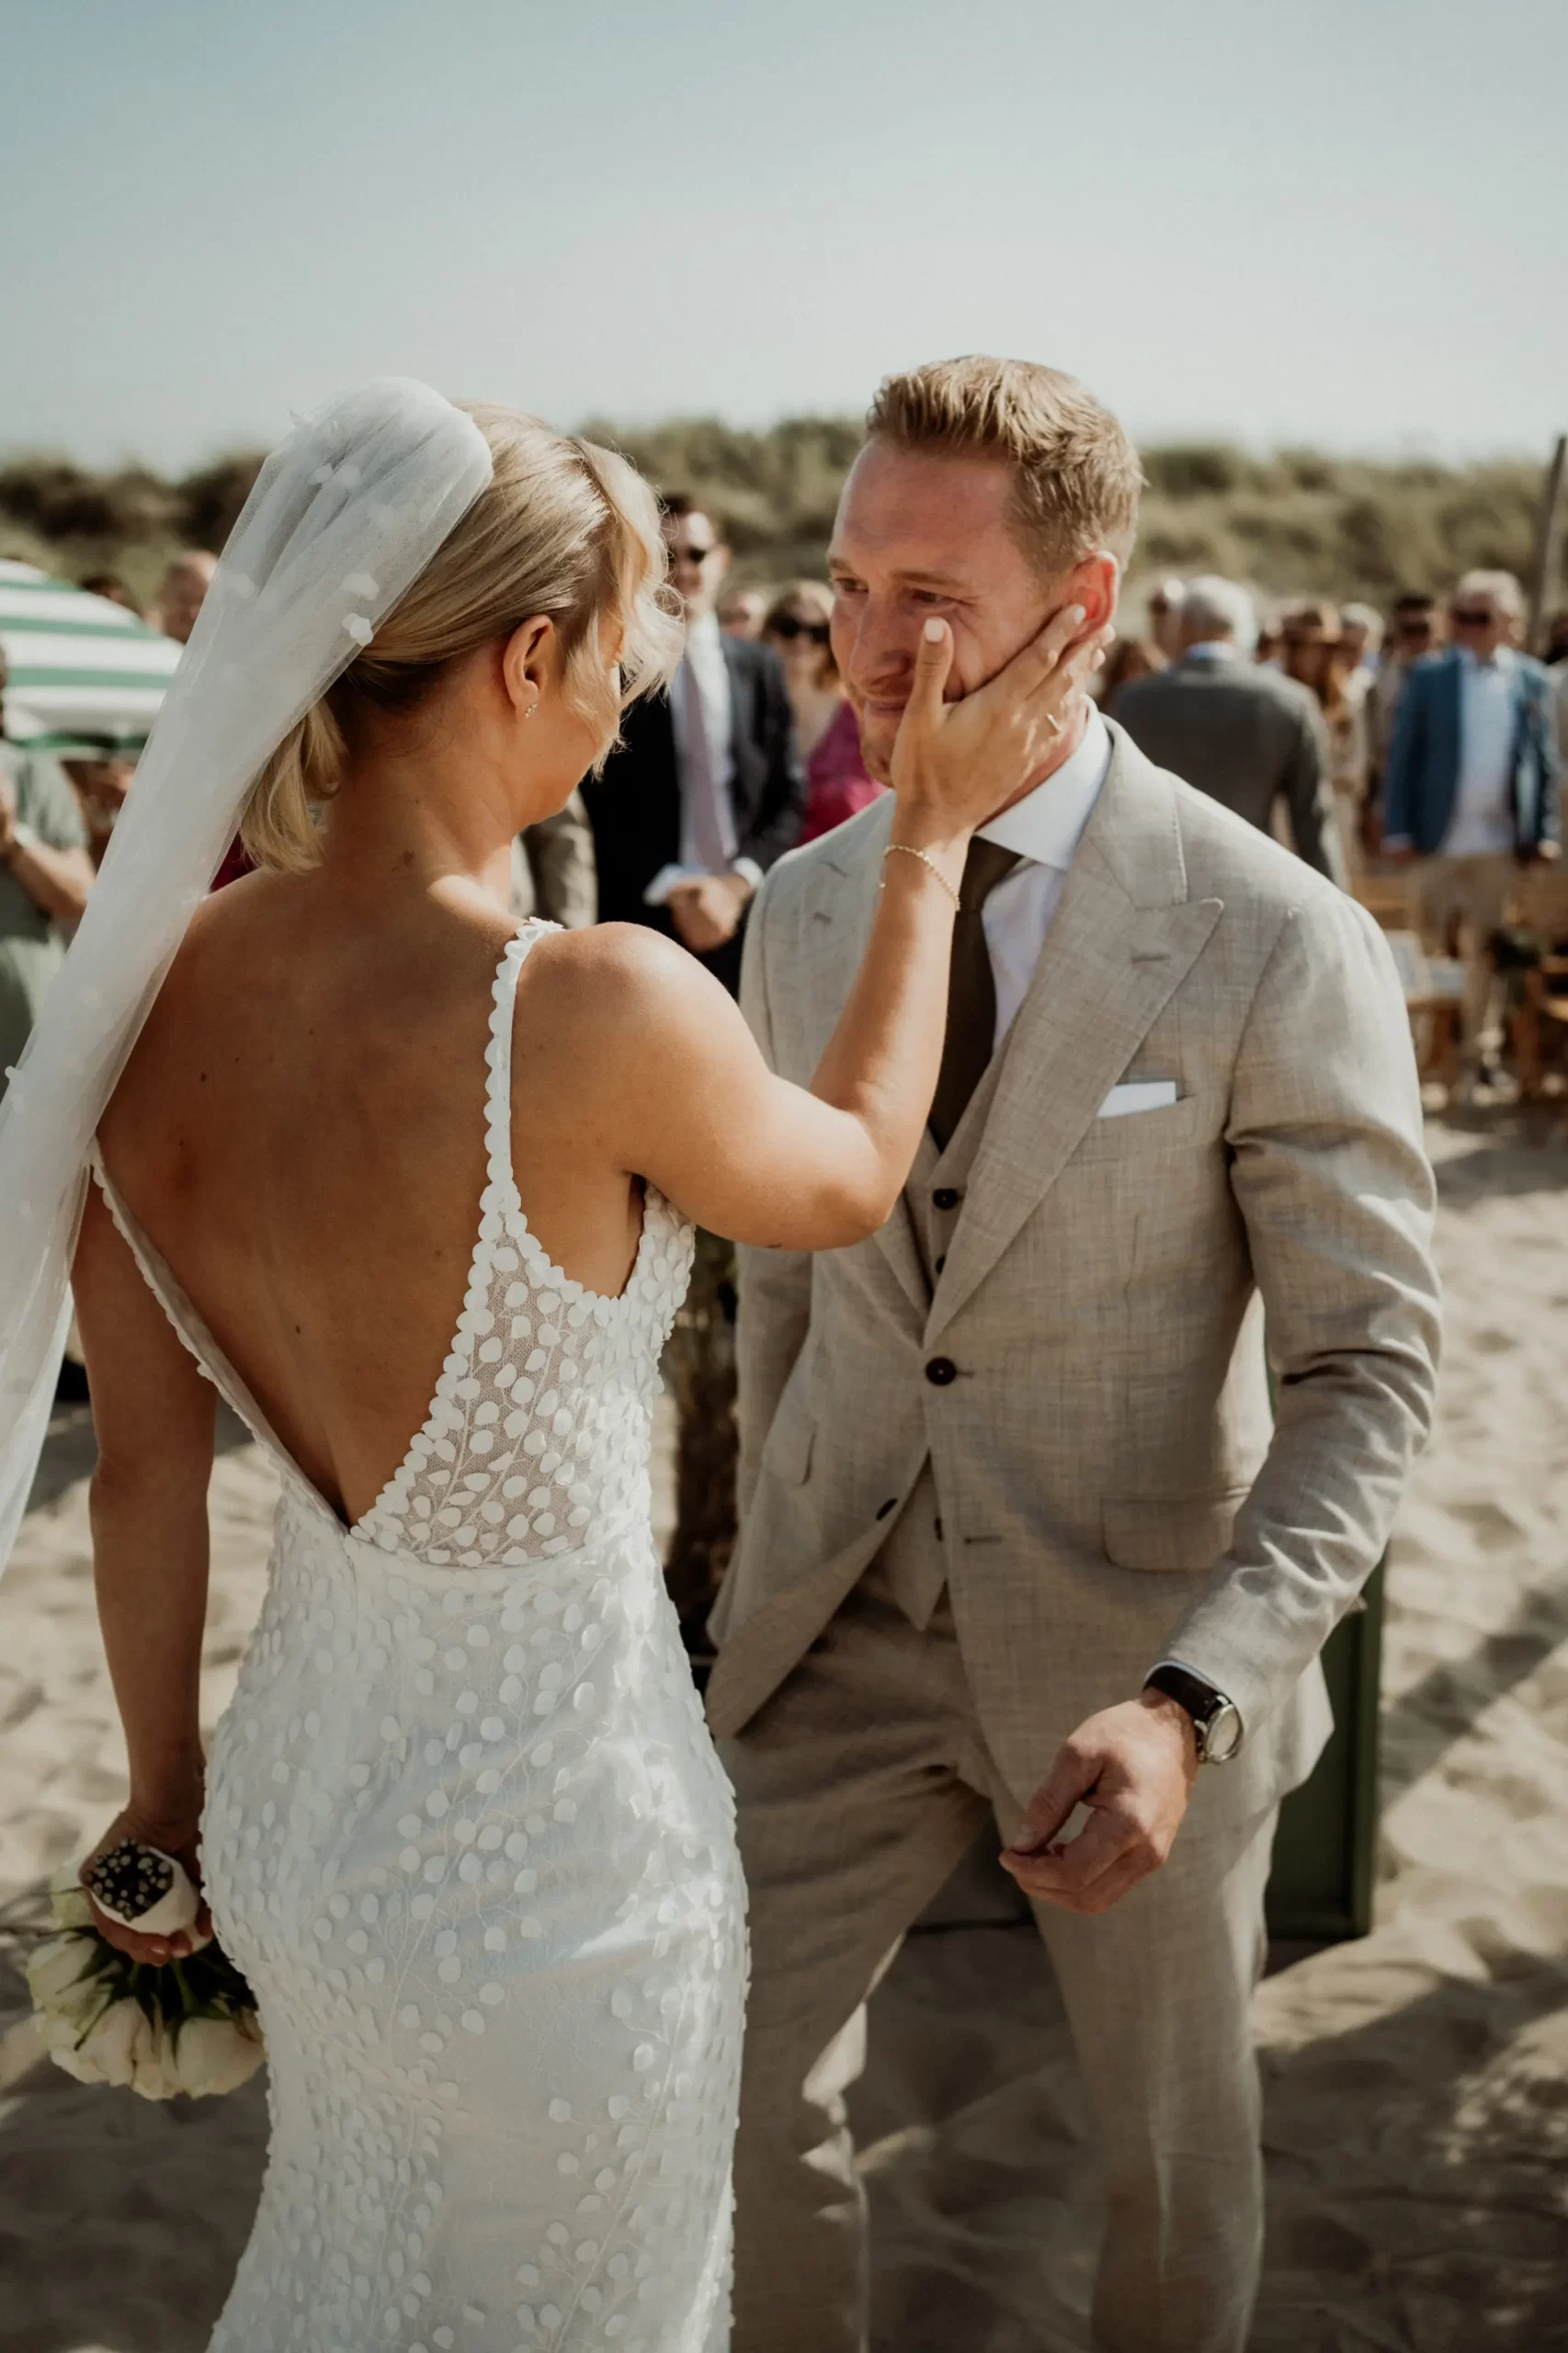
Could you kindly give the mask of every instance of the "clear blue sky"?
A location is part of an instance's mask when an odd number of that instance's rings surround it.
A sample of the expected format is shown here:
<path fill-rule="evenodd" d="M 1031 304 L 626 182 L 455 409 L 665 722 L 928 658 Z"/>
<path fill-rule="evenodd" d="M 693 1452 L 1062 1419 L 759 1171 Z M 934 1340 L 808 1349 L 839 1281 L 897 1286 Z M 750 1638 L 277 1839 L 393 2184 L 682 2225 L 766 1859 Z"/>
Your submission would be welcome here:
<path fill-rule="evenodd" d="M 180 467 L 284 429 L 289 413 L 380 372 L 419 373 L 454 394 L 518 401 L 560 422 L 714 412 L 745 423 L 808 410 L 857 411 L 889 367 L 986 347 L 1049 360 L 1083 375 L 1144 438 L 1214 434 L 1373 450 L 1540 451 L 1568 415 L 1568 0 L 1139 0 L 1067 6 L 1047 0 L 24 0 L 3 16 L 0 444 Z"/>

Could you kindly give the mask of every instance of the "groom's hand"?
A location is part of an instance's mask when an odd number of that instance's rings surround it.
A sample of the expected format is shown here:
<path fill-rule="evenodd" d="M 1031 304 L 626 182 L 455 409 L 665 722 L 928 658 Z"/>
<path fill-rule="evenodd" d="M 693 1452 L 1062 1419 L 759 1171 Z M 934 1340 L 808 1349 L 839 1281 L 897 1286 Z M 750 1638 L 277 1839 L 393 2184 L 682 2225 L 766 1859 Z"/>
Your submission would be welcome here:
<path fill-rule="evenodd" d="M 1199 1763 L 1192 1720 L 1176 1702 L 1153 1690 L 1091 1717 L 1066 1741 L 1049 1777 L 1031 1802 L 1003 1864 L 1028 1896 L 1087 1916 L 1105 1912 L 1166 1860 L 1186 1811 Z M 1062 1844 L 1058 1836 L 1080 1802 L 1091 1815 L 1079 1836 Z"/>

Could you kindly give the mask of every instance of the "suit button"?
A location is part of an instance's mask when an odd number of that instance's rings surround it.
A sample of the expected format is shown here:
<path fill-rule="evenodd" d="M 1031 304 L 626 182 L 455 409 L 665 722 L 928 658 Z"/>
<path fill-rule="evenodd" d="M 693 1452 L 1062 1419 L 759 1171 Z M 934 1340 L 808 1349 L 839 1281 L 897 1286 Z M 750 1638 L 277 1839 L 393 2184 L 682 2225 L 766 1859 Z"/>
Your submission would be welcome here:
<path fill-rule="evenodd" d="M 943 1187 L 936 1189 L 933 1195 L 934 1207 L 939 1211 L 950 1211 L 959 1206 L 962 1197 L 960 1189 L 949 1187 Z"/>
<path fill-rule="evenodd" d="M 887 1500 L 879 1506 L 875 1516 L 879 1522 L 897 1508 L 897 1497 Z"/>
<path fill-rule="evenodd" d="M 956 1379 L 958 1369 L 952 1360 L 946 1357 L 937 1357 L 928 1361 L 925 1369 L 926 1380 L 932 1384 L 939 1387 L 949 1385 Z"/>

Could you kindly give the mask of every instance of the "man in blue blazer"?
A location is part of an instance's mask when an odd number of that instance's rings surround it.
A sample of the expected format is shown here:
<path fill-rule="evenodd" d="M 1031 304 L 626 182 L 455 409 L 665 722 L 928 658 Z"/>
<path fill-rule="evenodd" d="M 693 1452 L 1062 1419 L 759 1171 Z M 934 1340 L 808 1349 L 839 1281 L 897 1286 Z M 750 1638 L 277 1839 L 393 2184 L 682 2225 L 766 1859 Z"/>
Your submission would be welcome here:
<path fill-rule="evenodd" d="M 1467 1070 L 1473 1074 L 1488 1027 L 1495 984 L 1486 949 L 1517 890 L 1519 865 L 1558 856 L 1558 760 L 1550 672 L 1517 648 L 1525 611 L 1518 582 L 1506 572 L 1474 571 L 1460 578 L 1450 606 L 1451 644 L 1412 668 L 1395 715 L 1384 778 L 1384 848 L 1388 856 L 1417 863 L 1419 921 L 1429 946 L 1443 947 L 1457 918 L 1466 969 L 1462 1044 Z"/>

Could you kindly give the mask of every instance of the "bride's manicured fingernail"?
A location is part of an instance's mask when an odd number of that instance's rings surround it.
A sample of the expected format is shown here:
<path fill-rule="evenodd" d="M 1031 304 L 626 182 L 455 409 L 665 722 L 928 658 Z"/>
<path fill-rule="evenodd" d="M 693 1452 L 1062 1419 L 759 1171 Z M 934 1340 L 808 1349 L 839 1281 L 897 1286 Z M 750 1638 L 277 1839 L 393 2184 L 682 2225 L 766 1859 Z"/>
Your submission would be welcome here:
<path fill-rule="evenodd" d="M 943 631 L 943 625 L 939 619 L 934 617 L 927 620 L 924 626 L 924 635 L 926 642 L 932 643 L 940 642 Z"/>
<path fill-rule="evenodd" d="M 1067 608 L 1065 617 L 1074 627 L 1080 625 L 1086 617 L 1086 608 L 1077 603 Z"/>

